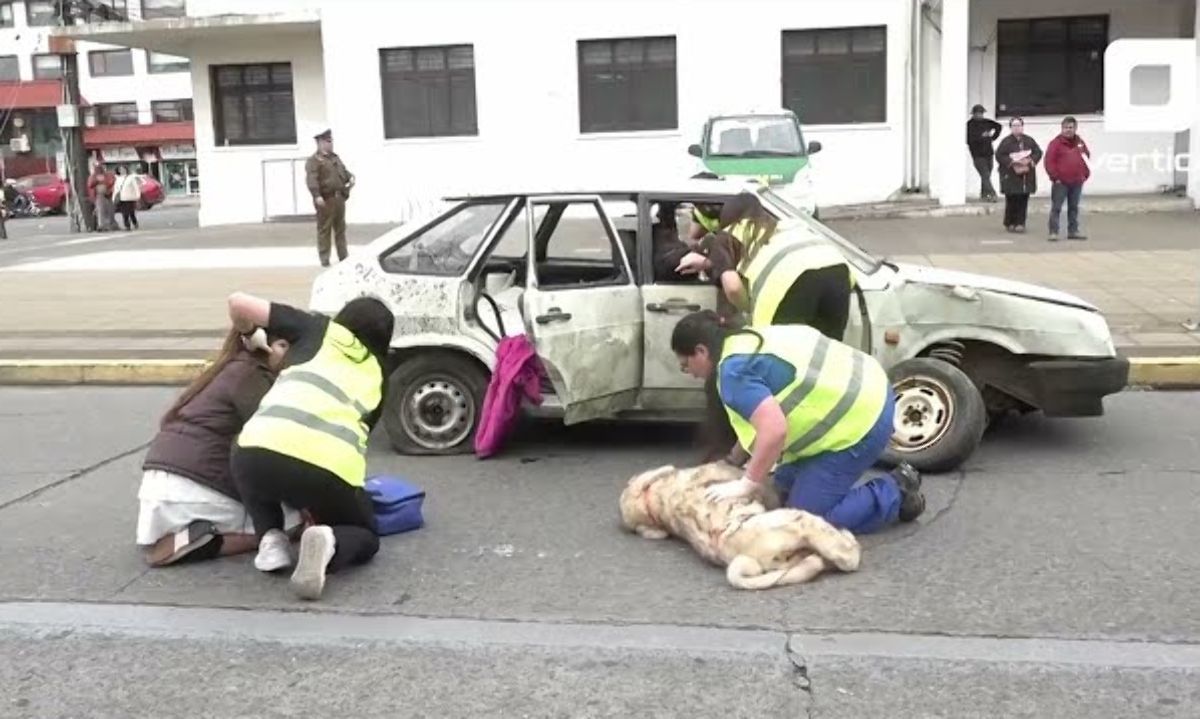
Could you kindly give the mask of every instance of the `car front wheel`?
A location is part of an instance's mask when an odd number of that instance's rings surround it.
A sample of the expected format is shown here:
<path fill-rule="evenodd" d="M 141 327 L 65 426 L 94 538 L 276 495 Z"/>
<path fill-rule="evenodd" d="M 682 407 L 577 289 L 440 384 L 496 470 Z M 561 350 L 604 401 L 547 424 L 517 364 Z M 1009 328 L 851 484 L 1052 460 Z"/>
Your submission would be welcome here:
<path fill-rule="evenodd" d="M 446 455 L 468 453 L 473 449 L 473 438 L 478 427 L 488 380 L 486 374 L 477 364 L 462 356 L 441 352 L 427 352 L 403 361 L 391 375 L 383 418 L 384 427 L 394 448 L 402 454 L 419 455 Z"/>
<path fill-rule="evenodd" d="M 989 421 L 981 393 L 968 376 L 959 368 L 942 360 L 927 358 L 915 358 L 895 364 L 889 372 L 896 404 L 893 436 L 882 459 L 883 463 L 890 466 L 906 461 L 922 472 L 945 472 L 955 469 L 968 459 L 978 446 Z"/>

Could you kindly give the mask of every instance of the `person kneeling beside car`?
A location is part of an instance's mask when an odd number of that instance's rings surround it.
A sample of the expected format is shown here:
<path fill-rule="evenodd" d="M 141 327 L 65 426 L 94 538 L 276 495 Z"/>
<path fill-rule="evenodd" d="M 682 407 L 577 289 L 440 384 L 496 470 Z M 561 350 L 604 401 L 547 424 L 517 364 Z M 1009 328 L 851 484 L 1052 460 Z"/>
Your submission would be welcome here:
<path fill-rule="evenodd" d="M 250 339 L 235 331 L 230 331 L 216 360 L 184 390 L 163 417 L 143 463 L 143 474 L 138 493 L 140 507 L 135 541 L 146 550 L 146 561 L 153 566 L 164 566 L 184 560 L 206 559 L 252 551 L 259 545 L 252 524 L 231 478 L 230 453 L 235 438 L 269 389 L 288 349 L 288 343 L 260 332 Z M 287 527 L 296 527 L 301 523 L 298 512 L 287 510 Z"/>

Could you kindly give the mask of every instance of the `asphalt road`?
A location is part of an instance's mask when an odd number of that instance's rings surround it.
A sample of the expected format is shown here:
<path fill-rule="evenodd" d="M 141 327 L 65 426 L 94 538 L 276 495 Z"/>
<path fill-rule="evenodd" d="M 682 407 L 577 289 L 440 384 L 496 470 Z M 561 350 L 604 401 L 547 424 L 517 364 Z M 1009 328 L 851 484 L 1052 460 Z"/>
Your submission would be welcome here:
<path fill-rule="evenodd" d="M 246 556 L 152 572 L 144 568 L 132 543 L 141 452 L 172 389 L 107 389 L 0 389 L 0 537 L 0 715 L 17 717 L 185 715 L 524 716 L 1064 716 L 1196 716 L 1200 708 L 1200 561 L 1194 508 L 1200 503 L 1196 394 L 1125 393 L 1109 401 L 1107 416 L 1093 420 L 1020 419 L 994 429 L 962 472 L 926 478 L 930 509 L 918 524 L 864 539 L 864 566 L 855 574 L 826 577 L 809 586 L 748 593 L 729 589 L 720 573 L 677 542 L 649 542 L 620 531 L 615 502 L 626 478 L 647 467 L 692 459 L 687 432 L 677 427 L 529 424 L 509 451 L 499 458 L 398 458 L 377 435 L 370 458 L 372 471 L 404 474 L 427 489 L 426 528 L 388 539 L 373 564 L 332 578 L 320 605 L 301 605 L 290 596 L 284 580 L 257 574 Z"/>

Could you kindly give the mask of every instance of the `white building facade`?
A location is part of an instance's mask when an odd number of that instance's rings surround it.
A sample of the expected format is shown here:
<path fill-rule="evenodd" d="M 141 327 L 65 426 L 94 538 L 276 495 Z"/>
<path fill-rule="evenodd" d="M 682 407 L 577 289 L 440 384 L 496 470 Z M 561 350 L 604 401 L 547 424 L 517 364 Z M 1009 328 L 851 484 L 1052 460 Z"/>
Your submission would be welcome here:
<path fill-rule="evenodd" d="M 1094 154 L 1089 194 L 1150 193 L 1183 186 L 1200 203 L 1200 178 L 1185 171 L 1188 153 L 1199 155 L 1200 115 L 1182 132 L 1109 132 L 1104 127 L 1103 57 L 1108 44 L 1119 38 L 1196 38 L 1200 0 L 654 0 L 643 2 L 510 0 L 187 0 L 187 18 L 89 26 L 68 34 L 190 58 L 198 158 L 207 180 L 201 203 L 202 225 L 257 221 L 313 212 L 303 179 L 303 161 L 313 150 L 313 134 L 327 127 L 334 131 L 336 150 L 358 178 L 347 212 L 350 222 L 397 221 L 430 197 L 506 187 L 635 183 L 641 178 L 691 175 L 699 168 L 686 151 L 712 113 L 790 106 L 798 112 L 807 139 L 824 147 L 813 159 L 818 206 L 879 201 L 925 191 L 945 205 L 961 204 L 980 192 L 965 144 L 965 124 L 971 105 L 980 103 L 1003 124 L 1013 114 L 1024 116 L 1027 130 L 1045 149 L 1064 115 L 1074 115 Z M 1169 81 L 1152 72 L 1135 78 L 1134 95 L 1154 97 Z M 1050 186 L 1042 171 L 1039 195 Z"/>
<path fill-rule="evenodd" d="M 143 169 L 162 181 L 168 194 L 197 194 L 199 187 L 193 121 L 191 74 L 188 59 L 116 45 L 83 41 L 76 43 L 80 91 L 86 106 L 83 114 L 85 147 L 92 159 L 113 166 L 140 163 Z M 50 36 L 60 23 L 53 0 L 0 0 L 0 131 L 6 175 L 36 174 L 30 171 L 62 173 L 63 152 L 53 105 L 61 100 L 62 73 L 60 57 L 51 53 Z M 105 0 L 101 3 L 135 21 L 184 15 L 184 0 Z"/>

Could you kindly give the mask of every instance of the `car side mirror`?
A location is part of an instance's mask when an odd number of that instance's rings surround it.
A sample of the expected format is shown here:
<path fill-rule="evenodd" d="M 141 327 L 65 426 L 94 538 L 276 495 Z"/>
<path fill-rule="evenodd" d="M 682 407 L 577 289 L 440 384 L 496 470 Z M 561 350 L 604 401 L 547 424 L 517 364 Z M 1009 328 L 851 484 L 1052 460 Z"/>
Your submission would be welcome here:
<path fill-rule="evenodd" d="M 821 151 L 823 145 L 818 141 L 811 141 L 808 145 L 807 154 L 815 154 Z"/>
<path fill-rule="evenodd" d="M 699 158 L 703 156 L 703 152 L 701 146 L 698 144 L 693 144 L 688 147 L 688 154 L 694 157 Z"/>

